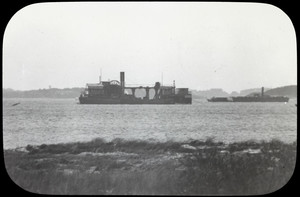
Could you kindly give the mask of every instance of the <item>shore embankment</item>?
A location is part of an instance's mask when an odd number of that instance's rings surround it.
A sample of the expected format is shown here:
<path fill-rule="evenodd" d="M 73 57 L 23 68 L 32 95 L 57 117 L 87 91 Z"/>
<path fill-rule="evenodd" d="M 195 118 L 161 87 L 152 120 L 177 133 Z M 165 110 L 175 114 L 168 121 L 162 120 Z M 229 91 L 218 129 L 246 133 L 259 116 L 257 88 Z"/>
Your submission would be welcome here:
<path fill-rule="evenodd" d="M 155 142 L 132 140 L 115 139 L 109 142 L 99 138 L 87 142 L 81 142 L 54 144 L 44 144 L 36 146 L 30 145 L 20 148 L 5 150 L 4 155 L 6 169 L 11 179 L 22 188 L 31 192 L 45 194 L 143 194 L 179 195 L 226 194 L 265 194 L 278 190 L 287 183 L 293 174 L 296 160 L 296 142 L 287 144 L 278 140 L 264 141 L 249 141 L 227 144 L 209 139 L 205 141 L 191 140 L 184 142 L 169 141 L 165 142 Z"/>

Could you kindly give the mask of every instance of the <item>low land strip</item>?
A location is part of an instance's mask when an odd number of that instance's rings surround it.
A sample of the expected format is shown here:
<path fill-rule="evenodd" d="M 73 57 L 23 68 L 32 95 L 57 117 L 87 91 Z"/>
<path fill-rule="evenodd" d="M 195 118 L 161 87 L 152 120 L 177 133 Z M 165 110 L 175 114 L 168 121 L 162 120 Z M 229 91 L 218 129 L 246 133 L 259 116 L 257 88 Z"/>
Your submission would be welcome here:
<path fill-rule="evenodd" d="M 109 142 L 99 138 L 88 142 L 81 142 L 61 144 L 44 144 L 37 146 L 30 145 L 20 148 L 5 150 L 4 155 L 6 169 L 11 179 L 22 188 L 30 192 L 46 194 L 151 194 L 174 195 L 231 194 L 265 194 L 275 191 L 285 185 L 293 175 L 296 159 L 296 142 L 289 144 L 284 143 L 278 140 L 264 141 L 250 141 L 227 144 L 220 142 L 214 142 L 211 138 L 205 141 L 193 140 L 182 142 L 169 141 L 165 142 L 156 142 L 116 139 Z"/>

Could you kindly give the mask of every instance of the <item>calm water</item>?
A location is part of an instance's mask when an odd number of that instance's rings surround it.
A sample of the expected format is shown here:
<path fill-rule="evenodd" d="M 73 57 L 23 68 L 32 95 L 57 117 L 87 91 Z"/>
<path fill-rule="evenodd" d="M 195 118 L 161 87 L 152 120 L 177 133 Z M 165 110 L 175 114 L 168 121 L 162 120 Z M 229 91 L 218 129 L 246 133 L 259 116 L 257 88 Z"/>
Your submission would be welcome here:
<path fill-rule="evenodd" d="M 191 139 L 197 139 L 204 140 L 211 137 L 218 141 L 228 142 L 241 141 L 252 139 L 257 140 L 266 140 L 277 139 L 287 142 L 294 142 L 297 138 L 297 107 L 295 107 L 296 100 L 292 99 L 287 103 L 210 103 L 203 100 L 196 101 L 191 105 L 79 105 L 75 99 L 3 99 L 3 140 L 5 149 L 23 146 L 30 144 L 42 144 L 81 141 L 88 141 L 94 138 L 103 138 L 109 141 L 115 138 L 135 139 L 164 141 L 168 140 L 181 141 Z M 21 104 L 12 107 L 12 103 L 21 102 Z"/>

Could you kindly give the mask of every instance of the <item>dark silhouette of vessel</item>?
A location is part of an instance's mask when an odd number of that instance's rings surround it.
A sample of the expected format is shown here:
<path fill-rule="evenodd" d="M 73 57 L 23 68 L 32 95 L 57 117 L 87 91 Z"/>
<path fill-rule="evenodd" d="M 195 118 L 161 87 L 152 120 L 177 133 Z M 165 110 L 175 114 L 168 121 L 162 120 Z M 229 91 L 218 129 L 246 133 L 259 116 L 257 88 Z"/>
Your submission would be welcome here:
<path fill-rule="evenodd" d="M 210 102 L 288 102 L 289 100 L 289 98 L 284 96 L 276 96 L 264 95 L 264 87 L 262 87 L 261 94 L 257 93 L 253 94 L 250 96 L 246 96 L 228 97 L 213 97 L 209 99 L 206 99 Z"/>
<path fill-rule="evenodd" d="M 20 102 L 16 103 L 15 103 L 11 106 L 15 106 L 20 104 Z"/>
<path fill-rule="evenodd" d="M 85 90 L 81 94 L 79 98 L 80 104 L 178 104 L 192 104 L 192 96 L 190 91 L 186 88 L 175 88 L 175 81 L 173 82 L 173 86 L 163 86 L 157 81 L 153 87 L 145 86 L 125 86 L 125 73 L 120 71 L 120 82 L 116 80 L 106 81 L 102 81 L 100 79 L 99 83 L 93 84 L 87 84 Z M 145 89 L 146 94 L 143 98 L 136 97 L 135 92 L 136 89 Z M 150 98 L 149 90 L 154 89 L 155 93 L 153 98 Z M 129 95 L 126 90 L 131 90 Z"/>

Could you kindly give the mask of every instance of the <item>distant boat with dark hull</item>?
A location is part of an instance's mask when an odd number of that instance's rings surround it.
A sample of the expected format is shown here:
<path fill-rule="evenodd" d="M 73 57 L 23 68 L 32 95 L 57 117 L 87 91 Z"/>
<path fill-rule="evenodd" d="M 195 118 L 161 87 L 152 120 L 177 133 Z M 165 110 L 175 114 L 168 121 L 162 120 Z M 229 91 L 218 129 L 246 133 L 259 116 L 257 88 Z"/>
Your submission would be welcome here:
<path fill-rule="evenodd" d="M 210 102 L 229 102 L 229 98 L 227 97 L 213 97 L 209 99 L 206 99 Z"/>
<path fill-rule="evenodd" d="M 85 90 L 81 94 L 79 98 L 80 104 L 192 104 L 192 96 L 190 91 L 188 91 L 188 88 L 175 88 L 175 81 L 172 86 L 163 86 L 157 81 L 153 87 L 145 86 L 134 86 L 130 87 L 125 85 L 125 73 L 120 71 L 120 82 L 116 80 L 108 81 L 101 81 L 95 84 L 87 84 Z M 135 92 L 136 89 L 144 89 L 147 94 L 143 97 L 136 97 Z M 149 92 L 152 88 L 155 91 L 155 95 L 151 99 Z M 131 90 L 131 94 L 128 94 L 126 90 Z"/>
<path fill-rule="evenodd" d="M 289 100 L 289 98 L 284 96 L 276 96 L 264 95 L 264 89 L 262 86 L 262 89 L 261 94 L 254 94 L 251 96 L 246 96 L 228 97 L 213 97 L 209 99 L 206 99 L 210 102 L 288 102 Z"/>

